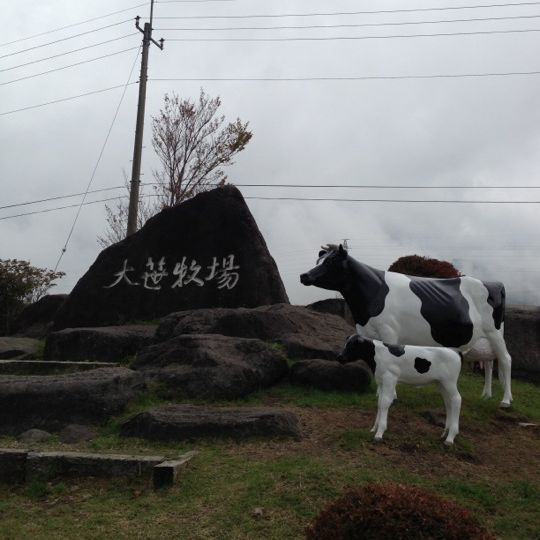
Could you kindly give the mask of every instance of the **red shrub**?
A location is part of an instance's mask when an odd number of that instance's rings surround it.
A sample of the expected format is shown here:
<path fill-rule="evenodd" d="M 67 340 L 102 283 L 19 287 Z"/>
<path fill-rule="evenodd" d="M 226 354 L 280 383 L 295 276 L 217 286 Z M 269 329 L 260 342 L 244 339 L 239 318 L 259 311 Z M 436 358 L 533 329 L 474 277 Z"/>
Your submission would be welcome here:
<path fill-rule="evenodd" d="M 379 484 L 369 483 L 362 487 L 347 492 L 320 512 L 306 530 L 306 540 L 425 540 L 429 539 L 452 540 L 495 540 L 493 536 L 480 525 L 468 510 L 429 491 L 416 487 L 397 484 Z"/>
<path fill-rule="evenodd" d="M 388 270 L 391 271 L 414 276 L 441 278 L 449 278 L 458 277 L 462 274 L 449 262 L 417 255 L 410 255 L 401 257 L 391 264 Z"/>

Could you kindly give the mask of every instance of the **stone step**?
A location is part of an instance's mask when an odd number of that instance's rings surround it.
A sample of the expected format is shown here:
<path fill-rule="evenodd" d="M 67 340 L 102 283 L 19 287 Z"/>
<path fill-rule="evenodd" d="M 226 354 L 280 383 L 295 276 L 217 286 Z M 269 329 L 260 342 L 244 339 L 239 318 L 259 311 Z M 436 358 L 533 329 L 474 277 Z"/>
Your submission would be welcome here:
<path fill-rule="evenodd" d="M 188 452 L 174 459 L 167 460 L 164 456 L 141 456 L 114 454 L 101 454 L 70 452 L 36 452 L 20 449 L 0 449 L 0 482 L 9 483 L 17 483 L 39 481 L 48 481 L 55 478 L 64 477 L 78 478 L 85 477 L 95 477 L 108 478 L 122 476 L 152 476 L 154 489 L 172 486 L 178 479 L 180 471 L 185 468 L 191 460 L 198 452 L 194 451 Z"/>

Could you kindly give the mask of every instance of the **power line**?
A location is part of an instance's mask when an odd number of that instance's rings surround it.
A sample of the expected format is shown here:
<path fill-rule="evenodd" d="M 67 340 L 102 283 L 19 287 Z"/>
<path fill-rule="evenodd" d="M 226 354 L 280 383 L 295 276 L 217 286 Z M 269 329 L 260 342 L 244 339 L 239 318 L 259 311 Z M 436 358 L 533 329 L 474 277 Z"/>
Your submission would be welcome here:
<path fill-rule="evenodd" d="M 2 86 L 29 79 L 37 77 L 51 73 L 64 70 L 70 68 L 96 61 L 137 49 L 139 47 L 131 47 L 123 50 L 111 53 L 82 61 L 65 66 L 48 70 L 43 72 L 27 76 L 22 77 L 8 81 L 0 83 L 0 86 Z"/>
<path fill-rule="evenodd" d="M 131 32 L 131 33 L 111 39 L 107 40 L 97 43 L 64 52 L 47 57 L 36 60 L 31 61 L 21 64 L 14 66 L 8 68 L 0 69 L 0 73 L 38 63 L 70 54 L 76 52 L 78 52 L 92 48 L 105 44 L 121 40 L 135 35 L 135 32 Z"/>
<path fill-rule="evenodd" d="M 416 200 L 410 199 L 361 199 L 339 198 L 316 198 L 294 197 L 269 197 L 247 196 L 244 199 L 259 200 L 299 201 L 336 202 L 358 202 L 381 203 L 427 203 L 472 204 L 540 204 L 540 200 L 528 200 L 506 201 L 482 200 L 450 200 L 420 199 Z"/>
<path fill-rule="evenodd" d="M 540 71 L 515 71 L 513 72 L 492 72 L 478 73 L 444 74 L 409 75 L 353 76 L 289 77 L 203 77 L 161 78 L 151 78 L 150 80 L 156 82 L 231 82 L 293 82 L 326 81 L 359 81 L 382 80 L 411 80 L 434 79 L 447 79 L 470 78 L 521 76 L 526 76 L 539 75 Z"/>
<path fill-rule="evenodd" d="M 540 5 L 540 1 L 532 1 L 530 2 L 520 2 L 497 4 L 467 5 L 461 6 L 431 7 L 433 8 L 410 8 L 383 10 L 348 11 L 336 12 L 295 13 L 283 14 L 264 14 L 234 15 L 176 16 L 164 16 L 154 17 L 154 19 L 166 19 L 187 20 L 194 19 L 198 20 L 205 19 L 239 19 L 262 18 L 310 17 L 323 16 L 343 16 L 399 13 L 449 11 L 468 9 L 475 9 L 505 7 L 526 6 Z"/>
<path fill-rule="evenodd" d="M 540 28 L 534 28 L 530 29 L 519 29 L 497 30 L 475 31 L 446 32 L 419 34 L 400 34 L 376 36 L 322 36 L 300 37 L 279 37 L 275 38 L 269 37 L 251 38 L 253 37 L 240 38 L 236 37 L 226 38 L 168 38 L 166 42 L 275 42 L 298 41 L 351 41 L 381 39 L 390 39 L 436 37 L 447 37 L 477 35 L 511 34 L 522 33 L 540 32 Z"/>
<path fill-rule="evenodd" d="M 359 23 L 355 24 L 349 23 L 321 25 L 291 25 L 269 26 L 254 26 L 248 27 L 244 26 L 236 27 L 203 27 L 195 28 L 191 27 L 177 28 L 156 28 L 155 31 L 226 31 L 249 30 L 271 30 L 294 29 L 319 29 L 342 28 L 376 27 L 393 26 L 432 24 L 475 22 L 485 22 L 509 20 L 532 19 L 540 18 L 540 15 L 523 15 L 521 16 L 508 16 L 494 17 L 472 18 L 457 19 L 410 21 L 387 22 L 375 23 Z"/>
<path fill-rule="evenodd" d="M 55 196 L 37 200 L 30 201 L 19 203 L 14 203 L 2 206 L 0 206 L 0 210 L 17 207 L 25 206 L 58 200 L 64 199 L 71 198 L 84 195 L 84 191 L 80 193 L 70 194 L 69 195 Z M 115 187 L 102 188 L 90 191 L 87 193 L 95 193 L 109 191 L 122 188 L 126 186 L 113 186 Z"/>
<path fill-rule="evenodd" d="M 73 24 L 65 25 L 60 27 L 21 38 L 0 44 L 0 47 L 2 47 L 16 43 L 29 40 L 38 37 L 70 28 L 105 18 L 114 15 L 128 11 L 140 7 L 145 6 L 147 2 L 144 2 L 127 8 L 96 17 L 87 19 Z"/>
<path fill-rule="evenodd" d="M 402 199 L 368 199 L 322 198 L 284 197 L 269 197 L 243 196 L 247 200 L 262 200 L 285 201 L 304 201 L 327 202 L 349 202 L 372 203 L 426 203 L 473 204 L 499 204 L 503 205 L 516 204 L 540 204 L 540 200 L 530 200 L 504 201 L 482 200 L 432 200 L 422 199 L 418 200 Z M 81 204 L 73 204 L 64 206 L 34 211 L 18 214 L 0 217 L 0 221 L 10 219 L 26 216 L 44 213 L 70 208 L 78 207 Z M 127 198 L 127 195 L 123 195 L 114 197 L 87 202 L 85 202 L 82 206 Z M 157 196 L 153 194 L 143 195 L 145 198 Z"/>
<path fill-rule="evenodd" d="M 62 102 L 68 101 L 87 96 L 97 94 L 124 87 L 124 84 L 88 92 L 51 101 L 39 104 L 29 106 L 0 113 L 0 116 L 3 116 L 32 109 L 38 108 Z M 138 84 L 134 81 L 127 84 L 129 85 Z"/>
<path fill-rule="evenodd" d="M 122 21 L 80 33 L 62 38 L 46 43 L 24 49 L 10 53 L 0 56 L 0 59 L 20 54 L 37 49 L 47 46 L 65 41 L 79 37 L 85 35 L 92 34 L 97 31 L 113 27 L 118 26 L 127 22 L 131 21 L 131 19 L 127 19 Z"/>
<path fill-rule="evenodd" d="M 111 133 L 117 118 L 132 76 L 141 48 L 139 48 L 126 80 L 121 96 L 116 108 L 96 162 L 89 181 L 74 219 L 65 243 L 62 249 L 59 257 L 54 269 L 56 271 L 67 249 L 68 245 L 73 233 L 83 205 L 85 201 L 103 155 Z"/>
<path fill-rule="evenodd" d="M 311 189 L 315 188 L 334 189 L 437 189 L 503 189 L 507 190 L 526 189 L 540 189 L 540 185 L 489 185 L 481 186 L 459 185 L 440 185 L 436 186 L 432 185 L 376 185 L 372 184 L 352 185 L 341 185 L 329 184 L 325 185 L 315 184 L 258 184 L 236 183 L 234 185 L 238 187 L 290 188 L 307 188 Z M 74 193 L 76 194 L 62 195 L 19 203 L 14 203 L 3 206 L 0 206 L 0 210 L 36 204 L 84 195 L 84 193 Z M 122 188 L 126 186 L 114 186 L 116 187 L 103 188 L 87 192 L 89 193 L 95 193 Z M 146 186 L 155 185 L 159 185 L 158 181 L 141 184 Z M 216 186 L 219 184 L 210 184 Z"/>

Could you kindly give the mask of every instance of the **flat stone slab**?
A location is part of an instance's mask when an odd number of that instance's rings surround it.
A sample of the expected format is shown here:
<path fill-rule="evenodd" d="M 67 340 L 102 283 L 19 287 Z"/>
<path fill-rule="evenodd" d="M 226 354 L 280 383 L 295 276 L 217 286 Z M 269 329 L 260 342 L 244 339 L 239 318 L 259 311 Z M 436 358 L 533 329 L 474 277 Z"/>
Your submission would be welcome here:
<path fill-rule="evenodd" d="M 80 371 L 87 371 L 93 369 L 118 367 L 118 363 L 96 362 L 68 362 L 33 360 L 0 360 L 0 375 L 46 375 L 66 373 L 70 373 Z"/>
<path fill-rule="evenodd" d="M 188 452 L 172 459 L 167 459 L 163 456 L 141 456 L 114 454 L 102 454 L 71 452 L 35 452 L 24 449 L 0 449 L 0 483 L 17 483 L 37 481 L 46 481 L 61 477 L 97 477 L 108 478 L 122 476 L 147 476 L 151 474 L 155 489 L 170 486 L 177 482 L 181 472 L 198 452 L 194 451 Z"/>
<path fill-rule="evenodd" d="M 115 368 L 104 368 L 70 374 L 41 376 L 35 375 L 26 376 L 8 375 L 0 376 L 0 408 L 1 414 L 0 433 L 12 433 L 17 434 L 27 429 L 34 428 L 57 430 L 69 423 L 91 424 L 101 422 L 113 415 L 120 413 L 142 383 L 141 377 L 134 371 L 121 367 Z"/>
<path fill-rule="evenodd" d="M 0 449 L 0 482 L 5 483 L 19 483 L 25 481 L 26 462 L 28 451 L 26 450 L 12 449 Z"/>
<path fill-rule="evenodd" d="M 143 348 L 152 343 L 157 325 L 127 325 L 123 326 L 111 326 L 92 328 L 67 328 L 63 330 L 50 333 L 47 337 L 43 355 L 45 360 L 68 361 L 86 361 L 119 362 L 134 355 Z"/>
<path fill-rule="evenodd" d="M 154 466 L 165 461 L 165 456 L 142 456 L 107 454 L 100 454 L 69 452 L 29 452 L 26 461 L 26 481 L 47 480 L 58 477 L 95 477 L 138 476 L 150 474 Z"/>
<path fill-rule="evenodd" d="M 33 338 L 20 337 L 2 336 L 0 339 L 0 359 L 35 359 L 41 356 L 42 342 Z"/>
<path fill-rule="evenodd" d="M 156 408 L 136 415 L 121 425 L 120 431 L 122 435 L 138 437 L 150 440 L 167 441 L 177 441 L 198 439 L 206 437 L 228 437 L 238 439 L 253 437 L 299 437 L 300 433 L 298 420 L 292 412 L 277 408 L 247 407 L 211 407 L 187 405 L 170 405 Z"/>
<path fill-rule="evenodd" d="M 152 477 L 154 490 L 172 486 L 178 481 L 181 471 L 186 468 L 189 463 L 198 453 L 197 451 L 190 451 L 176 459 L 163 462 L 154 466 Z"/>

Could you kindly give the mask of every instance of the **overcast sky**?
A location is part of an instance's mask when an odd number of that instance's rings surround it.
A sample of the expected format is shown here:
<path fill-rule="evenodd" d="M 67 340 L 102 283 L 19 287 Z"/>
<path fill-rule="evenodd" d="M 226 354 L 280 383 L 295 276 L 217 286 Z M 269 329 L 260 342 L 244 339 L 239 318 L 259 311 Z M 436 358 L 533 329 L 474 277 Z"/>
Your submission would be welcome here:
<path fill-rule="evenodd" d="M 151 79 L 208 78 L 388 77 L 530 72 L 539 70 L 540 2 L 519 6 L 437 10 L 443 8 L 488 4 L 479 0 L 275 0 L 234 0 L 207 2 L 156 2 L 153 38 L 166 38 L 164 51 L 151 47 L 142 181 L 149 183 L 158 164 L 150 144 L 150 116 L 158 113 L 165 92 L 196 98 L 202 86 L 211 96 L 221 95 L 226 118 L 248 120 L 255 137 L 228 171 L 229 181 L 239 184 L 282 184 L 408 186 L 461 186 L 455 189 L 240 188 L 245 196 L 366 199 L 540 201 L 540 74 L 447 78 L 305 81 L 159 81 Z M 0 206 L 85 192 L 124 89 L 120 88 L 46 106 L 5 114 L 11 111 L 136 81 L 140 65 L 136 53 L 142 36 L 135 30 L 132 17 L 149 15 L 149 2 L 136 8 L 137 1 L 19 0 L 3 4 L 3 30 L 0 49 Z M 353 257 L 383 270 L 400 256 L 414 253 L 449 260 L 467 275 L 505 282 L 510 303 L 540 304 L 539 204 L 483 204 L 246 200 L 277 263 L 292 303 L 302 304 L 333 295 L 327 291 L 299 285 L 298 275 L 313 266 L 320 244 L 348 239 Z M 0 221 L 0 258 L 28 259 L 36 266 L 54 268 L 72 226 L 77 209 L 73 208 Z M 122 170 L 131 171 L 137 92 L 136 83 L 127 89 L 90 190 L 123 185 Z M 104 204 L 83 207 L 59 269 L 67 273 L 55 291 L 68 293 L 101 251 L 96 239 L 106 229 Z M 0 217 L 78 203 L 81 197 L 0 209 Z M 267 41 L 171 41 L 180 38 L 324 38 L 382 36 L 386 38 Z M 160 17 L 314 14 L 328 14 L 311 17 L 170 19 Z M 177 29 L 332 25 L 328 28 L 198 31 Z M 120 51 L 120 54 L 39 76 L 33 75 Z M 29 39 L 24 38 L 126 9 L 127 11 Z M 344 27 L 350 25 L 458 20 L 462 22 Z M 88 201 L 121 194 L 120 190 L 89 195 Z M 405 38 L 396 36 L 437 33 L 462 35 Z M 328 15 L 334 13 L 392 10 L 388 13 Z M 77 52 L 63 53 L 109 40 L 114 41 Z M 45 44 L 85 32 L 89 33 L 53 44 Z M 501 189 L 477 188 L 484 186 L 505 186 Z"/>

